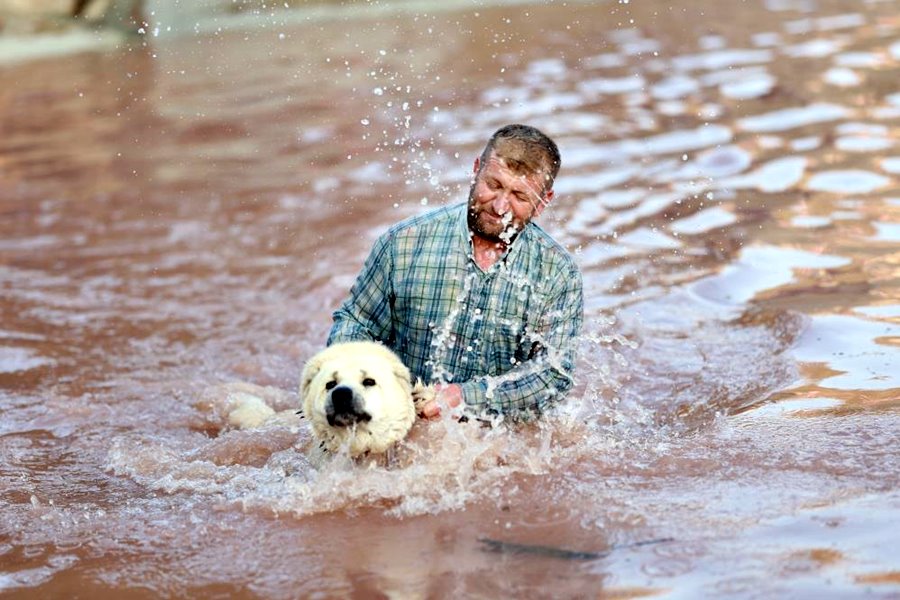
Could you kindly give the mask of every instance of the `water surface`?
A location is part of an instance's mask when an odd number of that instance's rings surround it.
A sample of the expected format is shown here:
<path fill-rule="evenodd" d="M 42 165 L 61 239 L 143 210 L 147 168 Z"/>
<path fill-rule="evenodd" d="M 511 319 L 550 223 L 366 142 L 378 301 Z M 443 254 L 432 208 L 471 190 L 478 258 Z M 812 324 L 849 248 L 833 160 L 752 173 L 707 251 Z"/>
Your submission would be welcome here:
<path fill-rule="evenodd" d="M 896 145 L 900 114 L 900 20 L 894 2 L 760 0 L 746 3 L 615 3 L 456 7 L 436 13 L 414 5 L 391 11 L 286 12 L 175 35 L 146 35 L 114 50 L 0 65 L 0 464 L 0 588 L 9 597 L 231 597 L 432 596 L 895 597 L 900 591 L 895 525 L 900 517 L 900 380 L 900 205 Z M 347 292 L 374 237 L 398 219 L 464 198 L 473 160 L 489 133 L 511 120 L 533 123 L 559 140 L 564 163 L 556 201 L 540 222 L 573 252 L 585 275 L 587 313 L 576 388 L 558 413 L 530 426 L 489 428 L 447 420 L 416 425 L 401 467 L 362 469 L 341 459 L 316 471 L 304 456 L 309 437 L 301 421 L 250 431 L 230 431 L 216 407 L 248 384 L 278 407 L 292 406 L 301 364 L 324 344 L 332 311 Z"/>

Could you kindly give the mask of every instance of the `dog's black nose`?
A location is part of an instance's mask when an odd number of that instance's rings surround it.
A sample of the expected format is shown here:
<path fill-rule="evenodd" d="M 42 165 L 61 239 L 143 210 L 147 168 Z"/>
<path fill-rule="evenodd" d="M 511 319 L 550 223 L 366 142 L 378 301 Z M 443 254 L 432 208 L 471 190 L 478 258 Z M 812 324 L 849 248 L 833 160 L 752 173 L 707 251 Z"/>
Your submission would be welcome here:
<path fill-rule="evenodd" d="M 326 417 L 330 426 L 349 426 L 362 421 L 367 421 L 371 420 L 371 415 L 366 412 L 361 405 L 361 402 L 354 392 L 352 388 L 345 386 L 339 386 L 332 389 L 329 394 L 330 400 L 326 407 Z"/>
<path fill-rule="evenodd" d="M 335 414 L 344 414 L 351 413 L 353 409 L 353 392 L 351 388 L 344 386 L 334 388 L 331 392 L 331 398 L 333 410 Z"/>

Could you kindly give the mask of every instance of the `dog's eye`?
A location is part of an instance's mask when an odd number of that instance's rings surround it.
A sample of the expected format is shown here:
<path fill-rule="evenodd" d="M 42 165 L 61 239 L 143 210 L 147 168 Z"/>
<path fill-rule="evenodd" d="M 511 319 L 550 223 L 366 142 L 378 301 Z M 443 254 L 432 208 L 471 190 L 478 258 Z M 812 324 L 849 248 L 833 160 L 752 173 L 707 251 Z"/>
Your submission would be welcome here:
<path fill-rule="evenodd" d="M 325 390 L 330 390 L 334 388 L 337 384 L 337 382 L 333 380 L 328 382 L 325 385 Z"/>
<path fill-rule="evenodd" d="M 362 382 L 363 386 L 366 387 L 371 387 L 376 385 L 376 381 L 374 379 L 370 378 L 365 378 Z"/>

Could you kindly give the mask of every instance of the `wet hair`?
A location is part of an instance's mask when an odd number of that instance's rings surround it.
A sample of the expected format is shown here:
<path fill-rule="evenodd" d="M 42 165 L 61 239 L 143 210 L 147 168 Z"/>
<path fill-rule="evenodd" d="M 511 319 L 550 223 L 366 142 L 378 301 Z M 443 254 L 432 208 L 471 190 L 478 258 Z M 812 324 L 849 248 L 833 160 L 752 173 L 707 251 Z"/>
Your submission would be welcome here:
<path fill-rule="evenodd" d="M 491 136 L 480 157 L 482 168 L 494 153 L 505 162 L 508 167 L 518 174 L 526 174 L 543 173 L 545 181 L 544 191 L 552 188 L 553 182 L 559 171 L 561 163 L 560 153 L 554 141 L 538 129 L 527 125 L 517 124 L 510 124 L 499 129 Z"/>

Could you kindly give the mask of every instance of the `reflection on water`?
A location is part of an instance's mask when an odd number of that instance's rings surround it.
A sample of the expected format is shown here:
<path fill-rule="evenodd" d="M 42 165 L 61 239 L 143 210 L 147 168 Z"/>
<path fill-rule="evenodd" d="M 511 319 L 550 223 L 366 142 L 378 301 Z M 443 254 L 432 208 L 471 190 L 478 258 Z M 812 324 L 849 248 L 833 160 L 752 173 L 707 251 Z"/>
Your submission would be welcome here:
<path fill-rule="evenodd" d="M 899 518 L 898 483 L 900 196 L 895 140 L 900 116 L 900 22 L 891 2 L 761 1 L 660 7 L 649 3 L 424 7 L 397 3 L 356 11 L 337 6 L 219 17 L 179 36 L 165 30 L 169 12 L 155 15 L 160 30 L 113 51 L 0 67 L 0 409 L 0 589 L 13 596 L 157 596 L 304 597 L 313 595 L 480 596 L 743 596 L 896 595 L 898 569 L 890 525 Z M 307 457 L 308 431 L 299 419 L 244 431 L 233 430 L 221 408 L 238 389 L 283 410 L 293 405 L 300 364 L 324 343 L 331 312 L 347 291 L 374 237 L 398 219 L 463 197 L 473 158 L 492 129 L 516 119 L 544 128 L 560 142 L 564 163 L 556 201 L 541 223 L 572 250 L 585 274 L 587 323 L 581 346 L 578 385 L 557 415 L 513 429 L 443 421 L 417 424 L 393 468 L 361 467 L 340 458 L 315 468 Z M 486 552 L 480 539 L 560 550 L 514 554 Z M 568 561 L 572 552 L 603 557 Z M 632 545 L 664 537 L 669 544 Z"/>

